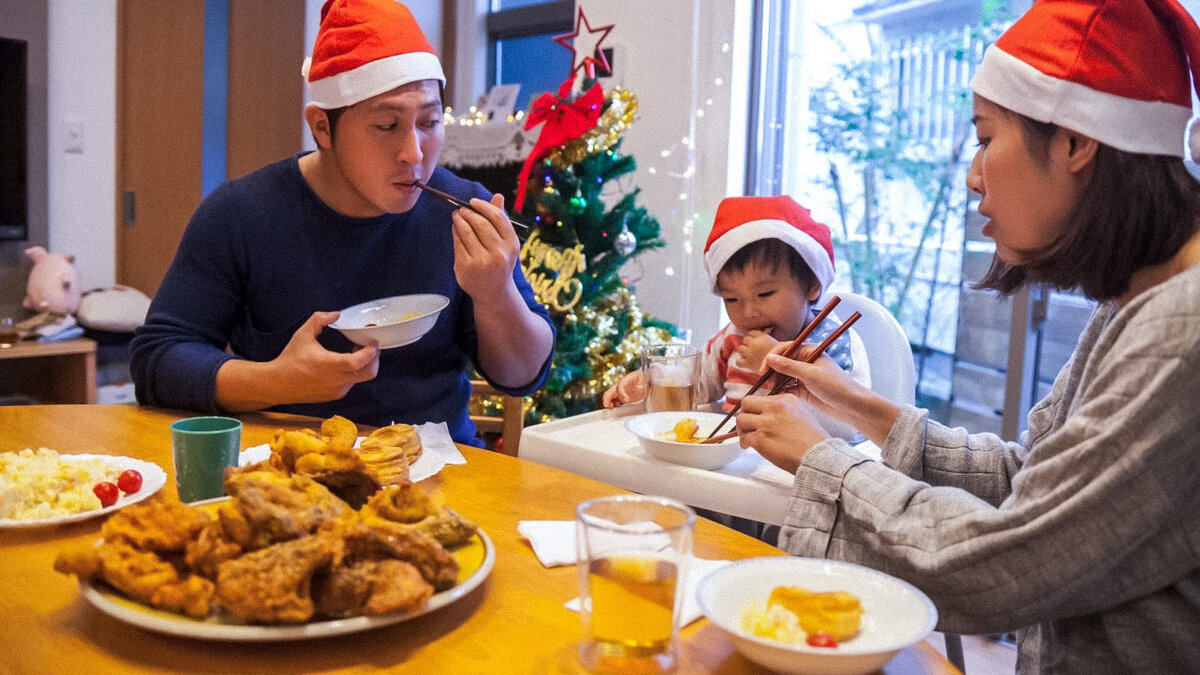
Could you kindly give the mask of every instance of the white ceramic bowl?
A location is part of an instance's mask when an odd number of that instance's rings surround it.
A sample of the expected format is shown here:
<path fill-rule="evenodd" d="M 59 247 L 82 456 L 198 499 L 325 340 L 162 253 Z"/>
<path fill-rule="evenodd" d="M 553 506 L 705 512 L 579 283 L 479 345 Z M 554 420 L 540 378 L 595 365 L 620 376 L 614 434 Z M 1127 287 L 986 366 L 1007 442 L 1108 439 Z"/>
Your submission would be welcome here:
<path fill-rule="evenodd" d="M 625 427 L 638 438 L 642 446 L 651 456 L 664 461 L 708 470 L 717 469 L 729 463 L 743 451 L 737 436 L 719 443 L 711 444 L 678 442 L 664 439 L 659 436 L 672 430 L 681 419 L 688 418 L 695 419 L 699 426 L 698 435 L 702 438 L 708 435 L 724 417 L 723 413 L 693 411 L 649 412 L 625 420 Z M 734 420 L 730 420 L 722 429 L 722 433 L 734 430 Z"/>
<path fill-rule="evenodd" d="M 739 652 L 752 661 L 778 672 L 800 674 L 854 675 L 873 672 L 882 667 L 900 650 L 926 638 L 936 625 L 938 613 L 929 598 L 913 586 L 887 574 L 855 564 L 830 560 L 777 556 L 741 560 L 712 572 L 701 580 L 697 589 L 697 599 L 705 616 L 728 634 Z M 745 607 L 765 602 L 776 586 L 798 586 L 813 591 L 846 591 L 858 597 L 864 610 L 859 634 L 833 648 L 790 644 L 752 635 L 741 630 L 741 617 Z"/>
<path fill-rule="evenodd" d="M 434 325 L 440 312 L 448 305 L 449 301 L 445 296 L 434 294 L 419 294 L 389 297 L 359 304 L 341 310 L 339 319 L 331 325 L 356 344 L 367 345 L 373 340 L 377 341 L 380 349 L 393 348 L 413 343 L 425 335 Z"/>

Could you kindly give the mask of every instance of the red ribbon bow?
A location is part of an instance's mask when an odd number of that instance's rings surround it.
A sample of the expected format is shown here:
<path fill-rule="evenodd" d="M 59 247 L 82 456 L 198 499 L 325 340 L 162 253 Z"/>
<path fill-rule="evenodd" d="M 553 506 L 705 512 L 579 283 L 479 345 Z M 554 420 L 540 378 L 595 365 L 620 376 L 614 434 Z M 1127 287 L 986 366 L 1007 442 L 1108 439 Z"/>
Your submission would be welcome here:
<path fill-rule="evenodd" d="M 528 178 L 534 165 L 554 148 L 580 136 L 593 127 L 602 113 L 603 91 L 598 83 L 572 101 L 568 99 L 576 76 L 572 75 L 560 85 L 557 96 L 544 92 L 533 104 L 525 125 L 526 131 L 540 123 L 544 123 L 537 142 L 525 161 L 518 178 L 517 195 L 513 209 L 519 213 L 523 206 Z"/>

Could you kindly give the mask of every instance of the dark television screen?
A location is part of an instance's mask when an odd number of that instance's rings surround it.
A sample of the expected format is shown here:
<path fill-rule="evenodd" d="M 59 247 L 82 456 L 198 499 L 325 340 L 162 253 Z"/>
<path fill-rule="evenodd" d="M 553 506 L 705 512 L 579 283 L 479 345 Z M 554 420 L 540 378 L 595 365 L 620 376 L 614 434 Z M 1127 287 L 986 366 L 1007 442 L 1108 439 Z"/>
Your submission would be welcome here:
<path fill-rule="evenodd" d="M 27 42 L 0 37 L 0 240 L 22 240 L 27 237 L 28 215 L 27 128 Z"/>

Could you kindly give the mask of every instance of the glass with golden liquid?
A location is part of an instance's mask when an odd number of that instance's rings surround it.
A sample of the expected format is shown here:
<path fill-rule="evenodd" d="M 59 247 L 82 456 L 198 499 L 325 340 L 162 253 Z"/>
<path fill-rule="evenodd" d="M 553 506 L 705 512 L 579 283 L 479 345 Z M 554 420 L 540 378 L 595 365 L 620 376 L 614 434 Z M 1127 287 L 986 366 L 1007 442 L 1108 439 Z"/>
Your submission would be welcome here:
<path fill-rule="evenodd" d="M 593 499 L 578 505 L 576 513 L 583 637 L 579 650 L 580 663 L 592 673 L 669 672 L 676 666 L 679 617 L 683 602 L 683 577 L 687 561 L 691 554 L 695 514 L 690 508 L 674 500 L 652 496 L 626 495 Z"/>
<path fill-rule="evenodd" d="M 691 411 L 695 404 L 695 387 L 700 371 L 700 353 L 697 348 L 682 344 L 664 344 L 648 346 L 642 350 L 642 370 L 648 391 L 646 407 L 647 412 L 670 411 Z"/>

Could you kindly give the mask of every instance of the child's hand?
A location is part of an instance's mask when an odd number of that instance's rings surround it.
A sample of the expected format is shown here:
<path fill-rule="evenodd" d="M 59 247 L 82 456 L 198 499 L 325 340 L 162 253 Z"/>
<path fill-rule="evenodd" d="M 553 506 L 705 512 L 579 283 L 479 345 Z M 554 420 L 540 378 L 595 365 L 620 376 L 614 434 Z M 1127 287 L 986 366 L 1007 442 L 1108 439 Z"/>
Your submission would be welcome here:
<path fill-rule="evenodd" d="M 604 393 L 602 401 L 605 408 L 612 408 L 622 405 L 642 400 L 647 396 L 647 389 L 642 371 L 639 370 L 625 375 L 619 382 Z"/>
<path fill-rule="evenodd" d="M 741 345 L 735 350 L 742 358 L 738 366 L 745 369 L 757 371 L 761 369 L 762 362 L 765 357 L 779 342 L 763 331 L 757 330 L 751 330 L 746 335 Z"/>

